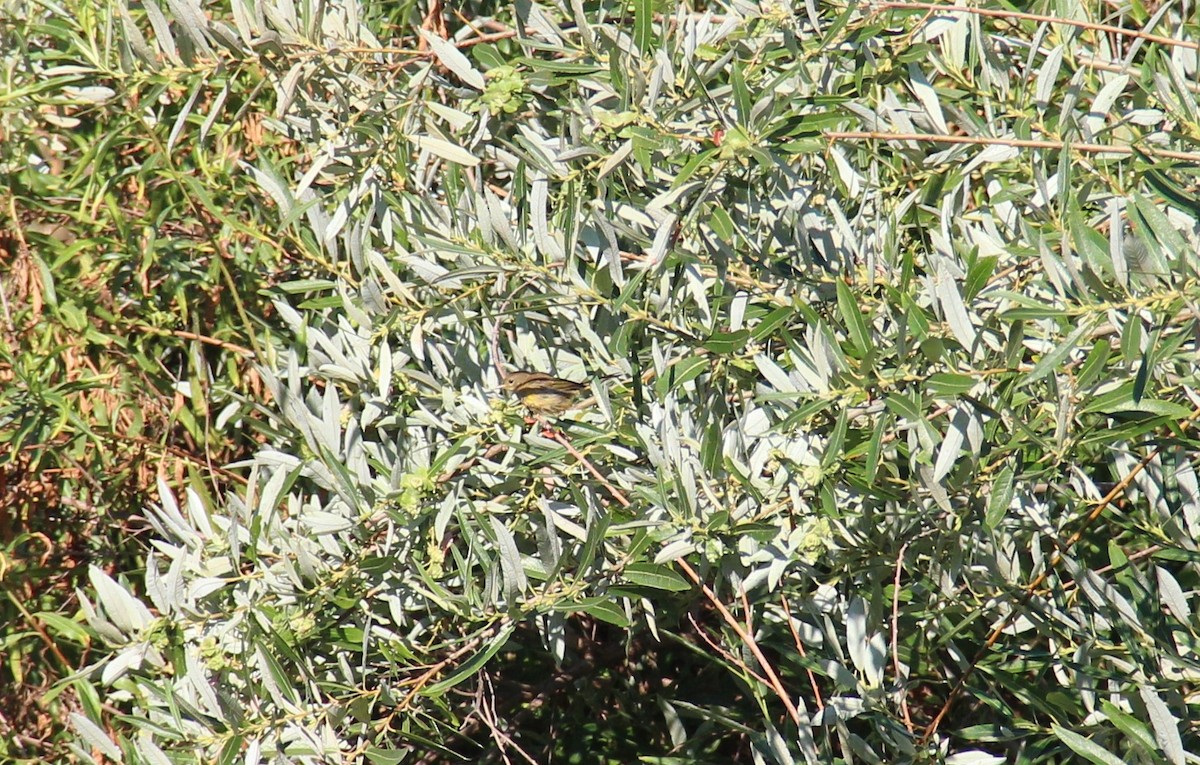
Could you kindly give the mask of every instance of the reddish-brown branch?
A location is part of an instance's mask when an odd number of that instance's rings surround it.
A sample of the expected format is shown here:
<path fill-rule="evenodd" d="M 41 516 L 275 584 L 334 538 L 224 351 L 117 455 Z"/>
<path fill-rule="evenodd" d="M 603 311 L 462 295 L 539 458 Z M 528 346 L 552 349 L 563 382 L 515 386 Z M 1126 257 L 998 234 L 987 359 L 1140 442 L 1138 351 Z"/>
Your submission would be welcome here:
<path fill-rule="evenodd" d="M 758 662 L 766 676 L 768 685 L 783 703 L 795 725 L 802 725 L 801 715 L 773 667 L 762 652 L 752 635 L 748 634 L 739 621 L 717 597 L 713 591 L 702 581 L 696 572 L 685 560 L 680 559 L 675 562 L 693 582 L 699 587 L 705 596 L 721 615 L 725 621 L 744 643 Z"/>

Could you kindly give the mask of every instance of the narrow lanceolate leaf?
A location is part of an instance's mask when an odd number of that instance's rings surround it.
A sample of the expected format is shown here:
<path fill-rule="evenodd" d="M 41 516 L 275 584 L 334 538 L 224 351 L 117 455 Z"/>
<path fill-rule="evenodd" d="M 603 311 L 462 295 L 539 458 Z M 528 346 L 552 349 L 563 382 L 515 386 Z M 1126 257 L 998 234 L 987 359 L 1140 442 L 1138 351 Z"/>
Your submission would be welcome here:
<path fill-rule="evenodd" d="M 976 378 L 969 375 L 953 373 L 939 373 L 931 376 L 928 380 L 926 385 L 931 394 L 950 397 L 969 392 L 977 382 Z"/>
<path fill-rule="evenodd" d="M 1179 733 L 1178 722 L 1155 688 L 1149 685 L 1141 685 L 1138 690 L 1145 706 L 1153 728 L 1156 742 L 1172 765 L 1183 765 L 1185 761 L 1185 750 Z"/>
<path fill-rule="evenodd" d="M 1159 332 L 1153 332 L 1143 350 L 1135 379 L 1133 394 L 1133 401 L 1138 404 L 1144 395 L 1154 362 L 1154 352 L 1158 339 Z"/>
<path fill-rule="evenodd" d="M 626 566 L 623 573 L 626 579 L 634 584 L 674 592 L 679 592 L 691 589 L 691 584 L 680 575 L 668 566 L 651 563 L 633 563 Z"/>
<path fill-rule="evenodd" d="M 874 483 L 879 465 L 884 435 L 891 418 L 885 414 L 879 417 L 873 430 L 868 449 L 864 477 L 868 486 Z"/>
<path fill-rule="evenodd" d="M 118 762 L 122 759 L 120 750 L 112 740 L 107 733 L 89 719 L 81 714 L 72 712 L 68 715 L 72 725 L 88 745 L 92 746 L 111 759 Z"/>
<path fill-rule="evenodd" d="M 1125 737 L 1147 755 L 1155 755 L 1157 748 L 1153 734 L 1143 721 L 1126 713 L 1108 701 L 1101 701 L 1101 708 L 1108 719 Z"/>
<path fill-rule="evenodd" d="M 1085 737 L 1056 724 L 1051 727 L 1056 737 L 1069 747 L 1077 754 L 1089 761 L 1098 765 L 1124 765 L 1124 761 L 1119 757 L 1111 753 L 1104 747 Z"/>
<path fill-rule="evenodd" d="M 1040 359 L 1033 369 L 1028 372 L 1021 381 L 1022 384 L 1029 384 L 1055 371 L 1059 371 L 1070 353 L 1077 347 L 1080 340 L 1092 330 L 1092 323 L 1085 323 L 1077 328 L 1061 343 Z"/>
<path fill-rule="evenodd" d="M 769 337 L 780 327 L 786 323 L 789 319 L 795 315 L 796 310 L 790 307 L 785 306 L 773 310 L 768 314 L 753 328 L 752 333 L 753 338 L 757 341 L 761 341 Z"/>
<path fill-rule="evenodd" d="M 1064 47 L 1060 45 L 1054 48 L 1047 56 L 1040 69 L 1035 88 L 1035 97 L 1039 107 L 1046 108 L 1049 104 L 1057 76 L 1063 60 L 1064 52 Z"/>
<path fill-rule="evenodd" d="M 856 667 L 862 670 L 869 662 L 866 618 L 867 614 L 867 602 L 861 597 L 856 596 L 850 602 L 846 615 L 846 642 L 850 656 Z"/>
<path fill-rule="evenodd" d="M 98 596 L 99 601 L 109 618 L 127 637 L 132 637 L 152 622 L 153 616 L 144 604 L 102 570 L 92 565 L 89 569 L 89 579 Z"/>
<path fill-rule="evenodd" d="M 1079 409 L 1083 412 L 1099 412 L 1109 414 L 1124 412 L 1141 412 L 1172 417 L 1186 417 L 1191 411 L 1190 407 L 1171 401 L 1144 398 L 1135 402 L 1134 395 L 1135 382 L 1131 381 L 1095 396 Z"/>
<path fill-rule="evenodd" d="M 618 627 L 629 627 L 630 621 L 624 610 L 615 602 L 609 599 L 601 598 L 594 598 L 580 604 L 575 610 L 582 612 Z"/>
<path fill-rule="evenodd" d="M 498 517 L 492 516 L 490 520 L 492 527 L 497 539 L 506 592 L 510 601 L 524 592 L 528 584 L 514 536 Z"/>
<path fill-rule="evenodd" d="M 1155 567 L 1155 571 L 1161 600 L 1170 612 L 1183 624 L 1191 623 L 1192 613 L 1187 596 L 1175 578 L 1165 569 L 1161 567 Z"/>
<path fill-rule="evenodd" d="M 915 94 L 924 108 L 926 114 L 937 131 L 942 134 L 947 134 L 949 130 L 944 118 L 942 108 L 936 91 L 919 67 L 915 63 L 909 65 L 910 84 Z"/>
<path fill-rule="evenodd" d="M 867 354 L 871 348 L 871 339 L 867 324 L 860 309 L 856 298 L 845 283 L 838 279 L 837 286 L 837 299 L 839 311 L 846 325 L 847 332 L 853 345 L 862 354 Z"/>
<path fill-rule="evenodd" d="M 935 278 L 934 291 L 946 320 L 955 338 L 968 352 L 974 348 L 976 340 L 976 332 L 972 324 L 956 282 L 950 275 L 943 271 Z"/>
<path fill-rule="evenodd" d="M 643 56 L 648 56 L 654 41 L 653 36 L 653 25 L 654 3 L 650 0 L 634 0 L 634 45 Z"/>
<path fill-rule="evenodd" d="M 1014 496 L 1014 471 L 1010 465 L 1006 465 L 993 483 L 985 518 L 985 526 L 989 529 L 996 529 L 1005 516 Z"/>
<path fill-rule="evenodd" d="M 751 336 L 748 330 L 743 329 L 736 332 L 726 333 L 716 333 L 703 343 L 703 347 L 715 354 L 734 354 L 740 351 L 745 347 Z"/>
<path fill-rule="evenodd" d="M 425 689 L 424 694 L 432 697 L 438 696 L 456 685 L 473 676 L 506 644 L 515 627 L 514 623 L 506 623 L 501 628 L 488 642 L 485 646 L 443 680 L 432 685 Z"/>
<path fill-rule="evenodd" d="M 481 91 L 485 89 L 486 85 L 485 79 L 481 73 L 474 68 L 470 61 L 456 46 L 426 30 L 422 29 L 420 33 L 438 60 L 465 83 L 476 89 Z"/>
<path fill-rule="evenodd" d="M 949 423 L 936 459 L 933 480 L 939 482 L 949 474 L 957 462 L 962 446 L 965 441 L 969 418 L 965 412 L 957 411 Z"/>
<path fill-rule="evenodd" d="M 454 163 L 468 167 L 475 167 L 479 165 L 480 159 L 472 154 L 464 148 L 447 140 L 427 135 L 410 136 L 410 140 L 421 149 Z"/>
<path fill-rule="evenodd" d="M 296 203 L 288 186 L 275 169 L 263 161 L 261 169 L 242 161 L 241 165 L 244 171 L 249 172 L 261 188 L 268 193 L 279 207 L 284 217 L 290 216 Z"/>
<path fill-rule="evenodd" d="M 1159 206 L 1143 195 L 1133 192 L 1134 209 L 1142 221 L 1145 228 L 1152 232 L 1155 240 L 1164 247 L 1167 253 L 1177 253 L 1182 251 L 1187 245 L 1183 237 L 1171 222 L 1168 217 Z"/>

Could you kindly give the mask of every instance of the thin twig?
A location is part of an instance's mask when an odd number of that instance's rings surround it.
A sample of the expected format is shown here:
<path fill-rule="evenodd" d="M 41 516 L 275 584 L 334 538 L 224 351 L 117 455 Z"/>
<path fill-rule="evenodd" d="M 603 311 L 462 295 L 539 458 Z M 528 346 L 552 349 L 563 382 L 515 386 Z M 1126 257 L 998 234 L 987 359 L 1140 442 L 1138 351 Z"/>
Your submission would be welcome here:
<path fill-rule="evenodd" d="M 510 746 L 531 765 L 538 765 L 537 761 L 532 757 L 509 735 L 499 728 L 499 721 L 495 712 L 495 693 L 489 676 L 484 672 L 481 676 L 480 686 L 476 694 L 477 704 L 477 710 L 475 715 L 489 730 L 505 763 L 510 763 L 506 749 Z M 486 696 L 483 687 L 486 683 L 487 689 Z"/>
<path fill-rule="evenodd" d="M 58 647 L 57 643 L 48 633 L 40 620 L 33 615 L 18 598 L 13 596 L 12 591 L 6 588 L 5 593 L 29 626 L 40 638 L 47 648 L 58 660 L 63 669 L 68 669 L 74 666 L 73 662 L 65 657 Z M 48 543 L 44 535 L 38 534 L 36 535 Z"/>
<path fill-rule="evenodd" d="M 587 469 L 609 492 L 622 507 L 631 507 L 630 501 L 599 472 L 587 458 L 574 447 L 560 430 L 555 430 L 550 436 L 559 443 Z"/>
<path fill-rule="evenodd" d="M 192 340 L 222 348 L 245 357 L 252 357 L 255 353 L 247 348 L 215 338 L 188 331 L 163 328 L 142 324 L 134 324 L 133 329 L 152 334 L 173 336 L 188 340 Z"/>
<path fill-rule="evenodd" d="M 907 705 L 907 694 L 905 681 L 902 677 L 902 672 L 898 649 L 900 593 L 900 583 L 905 553 L 910 542 L 906 541 L 901 546 L 896 557 L 893 587 L 893 595 L 891 629 L 891 646 L 894 674 L 899 691 L 900 703 L 900 708 L 905 725 L 911 735 L 915 730 Z"/>
<path fill-rule="evenodd" d="M 745 621 L 745 629 L 747 634 L 753 634 L 754 630 L 752 620 L 752 610 L 750 606 L 744 585 L 739 584 L 738 591 L 743 608 Z"/>
<path fill-rule="evenodd" d="M 414 681 L 406 696 L 397 704 L 392 713 L 385 719 L 384 724 L 389 723 L 391 718 L 400 712 L 407 711 L 418 696 L 421 689 L 442 671 L 446 667 L 457 661 L 460 657 L 473 650 L 483 642 L 483 636 L 477 636 L 472 638 L 432 666 Z"/>
<path fill-rule="evenodd" d="M 684 559 L 677 559 L 676 563 L 708 599 L 751 652 L 759 663 L 767 677 L 767 684 L 784 704 L 790 717 L 796 725 L 802 725 L 802 717 L 772 666 L 763 653 L 754 638 L 744 630 L 741 624 L 715 594 L 700 578 L 694 569 Z"/>
<path fill-rule="evenodd" d="M 784 610 L 785 619 L 791 632 L 797 651 L 801 657 L 807 659 L 806 651 L 796 628 L 792 621 L 790 605 L 785 594 L 781 589 L 780 595 L 781 603 Z M 816 708 L 818 712 L 822 712 L 824 708 L 823 698 L 813 672 L 806 665 L 805 670 L 813 690 Z"/>
<path fill-rule="evenodd" d="M 712 650 L 731 664 L 737 667 L 747 675 L 754 678 L 764 685 L 771 685 L 766 678 L 751 668 L 739 657 L 731 653 L 713 639 L 697 621 L 693 615 L 689 613 L 688 620 L 701 638 Z"/>
<path fill-rule="evenodd" d="M 461 49 L 480 44 L 489 43 L 511 38 L 517 35 L 516 30 L 509 30 L 487 34 L 483 34 L 477 37 L 455 42 L 455 46 Z"/>

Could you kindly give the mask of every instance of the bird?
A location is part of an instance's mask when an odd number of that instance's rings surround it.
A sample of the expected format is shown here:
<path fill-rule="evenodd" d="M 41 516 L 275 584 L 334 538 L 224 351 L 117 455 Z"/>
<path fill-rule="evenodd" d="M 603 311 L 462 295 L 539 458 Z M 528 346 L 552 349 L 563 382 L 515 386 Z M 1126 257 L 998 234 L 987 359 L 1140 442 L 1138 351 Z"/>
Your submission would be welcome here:
<path fill-rule="evenodd" d="M 520 370 L 511 372 L 503 378 L 501 385 L 504 390 L 515 394 L 529 411 L 536 415 L 560 415 L 575 406 L 583 392 L 589 389 L 588 384 L 556 377 L 544 373 Z"/>

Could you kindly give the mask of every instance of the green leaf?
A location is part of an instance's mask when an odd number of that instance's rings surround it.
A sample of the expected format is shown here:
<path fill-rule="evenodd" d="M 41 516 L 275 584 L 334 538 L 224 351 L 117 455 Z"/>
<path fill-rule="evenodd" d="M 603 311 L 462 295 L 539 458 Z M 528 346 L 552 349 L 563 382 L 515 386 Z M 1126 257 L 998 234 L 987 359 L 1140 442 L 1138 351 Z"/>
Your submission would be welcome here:
<path fill-rule="evenodd" d="M 737 124 L 744 127 L 748 127 L 752 105 L 752 99 L 744 78 L 741 67 L 736 63 L 730 67 L 730 82 L 733 92 L 734 103 L 737 109 Z"/>
<path fill-rule="evenodd" d="M 491 638 L 483 649 L 477 652 L 468 660 L 459 666 L 452 674 L 441 681 L 425 688 L 423 694 L 429 697 L 436 697 L 477 673 L 507 642 L 516 627 L 514 622 L 506 622 L 495 635 Z"/>
<path fill-rule="evenodd" d="M 1052 730 L 1056 737 L 1070 748 L 1077 754 L 1098 765 L 1125 765 L 1123 760 L 1089 739 L 1064 728 L 1054 723 Z"/>
<path fill-rule="evenodd" d="M 84 715 L 72 712 L 68 716 L 72 725 L 82 738 L 92 747 L 109 758 L 118 762 L 122 760 L 121 752 L 114 743 L 107 732 Z"/>
<path fill-rule="evenodd" d="M 1153 166 L 1146 166 L 1143 170 L 1143 176 L 1152 188 L 1160 194 L 1169 202 L 1179 210 L 1193 210 L 1196 204 L 1196 199 L 1192 192 L 1174 181 L 1169 175 Z"/>
<path fill-rule="evenodd" d="M 1177 548 L 1167 548 L 1155 551 L 1152 555 L 1152 559 L 1177 562 L 1194 563 L 1200 563 L 1200 551 L 1191 550 L 1175 547 Z"/>
<path fill-rule="evenodd" d="M 777 308 L 772 311 L 763 318 L 752 330 L 752 336 L 754 340 L 760 342 L 771 335 L 774 331 L 785 323 L 796 313 L 795 309 L 786 306 Z"/>
<path fill-rule="evenodd" d="M 610 310 L 615 316 L 623 312 L 624 307 L 638 292 L 642 283 L 645 279 L 648 272 L 647 268 L 636 272 L 634 275 L 625 285 L 617 299 L 612 304 Z"/>
<path fill-rule="evenodd" d="M 626 566 L 623 572 L 624 577 L 631 583 L 647 587 L 673 592 L 680 592 L 690 590 L 693 586 L 673 569 L 666 565 L 650 563 L 631 563 Z"/>
<path fill-rule="evenodd" d="M 1028 306 L 1006 310 L 999 315 L 1000 319 L 1005 322 L 1014 322 L 1020 320 L 1039 320 L 1051 318 L 1061 318 L 1068 315 L 1065 310 L 1048 305 L 1037 307 Z"/>
<path fill-rule="evenodd" d="M 46 304 L 52 307 L 57 306 L 58 302 L 57 292 L 53 275 L 44 260 L 35 252 L 31 249 L 29 253 L 38 271 L 41 282 L 42 295 Z"/>
<path fill-rule="evenodd" d="M 56 636 L 60 636 L 83 645 L 89 641 L 91 635 L 84 626 L 75 621 L 51 612 L 40 612 L 36 614 L 36 618 L 51 628 Z"/>
<path fill-rule="evenodd" d="M 1090 322 L 1078 327 L 1061 343 L 1041 358 L 1031 371 L 1021 379 L 1020 385 L 1027 385 L 1060 368 L 1062 363 L 1066 358 L 1076 347 L 1081 339 L 1091 331 L 1092 327 Z"/>
<path fill-rule="evenodd" d="M 1158 339 L 1159 333 L 1156 329 L 1151 335 L 1142 354 L 1135 378 L 1133 392 L 1133 399 L 1135 403 L 1140 402 L 1145 392 L 1146 385 L 1148 381 L 1150 372 L 1154 365 L 1154 352 Z"/>
<path fill-rule="evenodd" d="M 969 267 L 968 273 L 963 285 L 963 297 L 964 301 L 970 301 L 986 286 L 992 275 L 999 260 L 998 256 L 976 257 Z"/>
<path fill-rule="evenodd" d="M 820 465 L 822 469 L 827 471 L 843 457 L 842 450 L 848 427 L 848 417 L 847 410 L 843 409 L 839 414 L 837 422 L 830 436 L 823 452 Z"/>
<path fill-rule="evenodd" d="M 713 148 L 698 153 L 690 158 L 679 172 L 678 176 L 674 179 L 671 185 L 672 190 L 682 187 L 700 168 L 706 168 L 715 161 L 720 152 L 719 148 Z M 719 205 L 712 205 L 710 215 L 715 215 Z"/>
<path fill-rule="evenodd" d="M 991 486 L 991 492 L 985 517 L 985 527 L 991 530 L 995 530 L 1006 515 L 1014 495 L 1014 470 L 1010 465 L 1006 465 Z"/>
<path fill-rule="evenodd" d="M 1109 253 L 1107 240 L 1088 223 L 1076 208 L 1068 216 L 1070 231 L 1075 248 L 1095 276 L 1111 281 L 1114 271 Z"/>
<path fill-rule="evenodd" d="M 595 75 L 604 71 L 604 67 L 592 64 L 580 63 L 554 58 L 533 58 L 523 57 L 516 60 L 518 66 L 540 72 L 548 72 L 581 76 Z"/>
<path fill-rule="evenodd" d="M 238 760 L 245 746 L 245 739 L 239 735 L 235 735 L 226 739 L 223 745 L 217 761 L 217 765 L 230 765 Z"/>
<path fill-rule="evenodd" d="M 1157 761 L 1161 761 L 1154 738 L 1153 734 L 1144 723 L 1122 711 L 1109 701 L 1101 701 L 1101 709 L 1104 714 L 1114 726 L 1123 733 L 1127 740 L 1132 742 L 1140 748 L 1144 754 L 1151 756 Z"/>
<path fill-rule="evenodd" d="M 833 45 L 835 41 L 842 32 L 849 25 L 851 20 L 857 17 L 858 13 L 857 9 L 851 6 L 847 6 L 843 12 L 824 30 L 824 35 L 819 46 L 823 49 Z"/>
<path fill-rule="evenodd" d="M 1145 230 L 1151 233 L 1153 237 L 1167 253 L 1175 253 L 1180 252 L 1187 247 L 1187 243 L 1160 207 L 1140 193 L 1134 191 L 1131 196 L 1134 204 L 1131 211 L 1141 218 L 1141 222 Z M 1195 201 L 1192 201 L 1191 210 L 1195 211 Z"/>
<path fill-rule="evenodd" d="M 872 433 L 867 454 L 864 479 L 869 486 L 874 484 L 878 468 L 884 434 L 888 427 L 891 418 L 886 413 L 878 417 Z"/>
<path fill-rule="evenodd" d="M 1093 398 L 1080 408 L 1081 412 L 1096 412 L 1108 414 L 1127 412 L 1137 412 L 1174 417 L 1185 417 L 1192 411 L 1188 407 L 1174 402 L 1144 398 L 1139 400 L 1135 396 L 1135 382 L 1130 381 Z"/>
<path fill-rule="evenodd" d="M 800 138 L 786 142 L 778 147 L 779 151 L 788 154 L 796 155 L 820 153 L 826 150 L 829 144 L 828 140 L 823 137 L 815 136 L 806 138 Z"/>
<path fill-rule="evenodd" d="M 1101 339 L 1095 344 L 1081 368 L 1076 380 L 1076 387 L 1081 390 L 1089 388 L 1092 384 L 1098 380 L 1110 355 L 1111 345 L 1107 340 Z"/>
<path fill-rule="evenodd" d="M 587 531 L 585 542 L 579 554 L 579 559 L 577 570 L 582 573 L 586 573 L 595 560 L 601 544 L 605 538 L 611 519 L 610 514 L 603 514 L 593 519 Z M 579 507 L 586 507 L 586 502 L 580 496 L 576 502 Z"/>
<path fill-rule="evenodd" d="M 270 642 L 259 641 L 259 652 L 278 691 L 286 697 L 287 701 L 294 704 L 298 702 L 297 688 L 293 678 L 288 673 L 278 656 L 283 656 L 286 661 L 296 661 L 300 659 L 288 644 L 290 635 L 286 635 L 281 631 L 276 631 L 269 636 Z"/>
<path fill-rule="evenodd" d="M 736 226 L 729 214 L 724 208 L 718 205 L 715 205 L 710 208 L 709 225 L 721 240 L 727 243 L 732 243 L 736 232 Z"/>
<path fill-rule="evenodd" d="M 489 70 L 501 66 L 509 65 L 507 59 L 498 49 L 494 44 L 486 43 L 470 47 L 470 53 L 483 70 Z"/>
<path fill-rule="evenodd" d="M 734 354 L 744 349 L 751 336 L 749 331 L 744 328 L 735 332 L 723 333 L 715 333 L 702 343 L 703 347 L 713 353 L 724 355 Z"/>
<path fill-rule="evenodd" d="M 720 422 L 715 418 L 705 429 L 701 447 L 701 461 L 706 472 L 713 474 L 720 468 L 722 457 L 722 451 L 724 443 L 722 428 Z"/>
<path fill-rule="evenodd" d="M 617 357 L 625 357 L 630 351 L 633 337 L 640 327 L 640 323 L 636 321 L 625 321 L 618 326 L 613 332 L 609 341 L 609 349 L 612 354 Z"/>
<path fill-rule="evenodd" d="M 398 765 L 411 757 L 411 753 L 406 750 L 384 750 L 374 747 L 370 747 L 365 750 L 364 754 L 368 760 L 376 765 Z"/>
<path fill-rule="evenodd" d="M 861 354 L 865 355 L 871 350 L 871 343 L 870 336 L 865 319 L 859 309 L 857 301 L 847 285 L 839 279 L 837 283 L 837 299 L 839 310 L 845 323 L 851 341 Z"/>
<path fill-rule="evenodd" d="M 642 56 L 650 58 L 651 48 L 654 43 L 653 24 L 654 7 L 653 0 L 634 0 L 634 17 L 633 40 L 635 46 Z"/>
<path fill-rule="evenodd" d="M 1133 442 L 1145 435 L 1171 424 L 1175 418 L 1160 416 L 1139 416 L 1135 413 L 1126 413 L 1124 417 L 1117 417 L 1089 432 L 1078 440 L 1079 447 L 1084 448 L 1103 443 L 1108 449 L 1114 444 L 1125 442 Z"/>
<path fill-rule="evenodd" d="M 1135 404 L 1140 402 L 1144 394 L 1151 364 L 1149 349 L 1148 347 L 1139 365 L 1132 391 L 1132 399 Z"/>
<path fill-rule="evenodd" d="M 910 422 L 916 422 L 924 419 L 920 402 L 911 394 L 893 393 L 885 399 L 885 406 L 904 419 Z"/>
<path fill-rule="evenodd" d="M 977 382 L 975 378 L 969 375 L 953 373 L 939 373 L 931 376 L 926 383 L 927 390 L 932 395 L 949 397 L 968 392 L 974 387 Z"/>
<path fill-rule="evenodd" d="M 794 426 L 807 423 L 814 417 L 832 406 L 833 402 L 829 399 L 821 397 L 812 400 L 804 404 L 772 429 L 776 432 L 787 432 Z"/>
<path fill-rule="evenodd" d="M 668 391 L 684 385 L 710 369 L 711 360 L 707 355 L 696 355 L 685 357 L 669 367 L 667 373 L 658 379 L 655 384 L 656 391 L 660 397 L 665 396 Z"/>
<path fill-rule="evenodd" d="M 576 604 L 571 610 L 584 613 L 621 628 L 629 627 L 630 621 L 623 610 L 609 599 L 601 598 L 591 598 Z"/>

